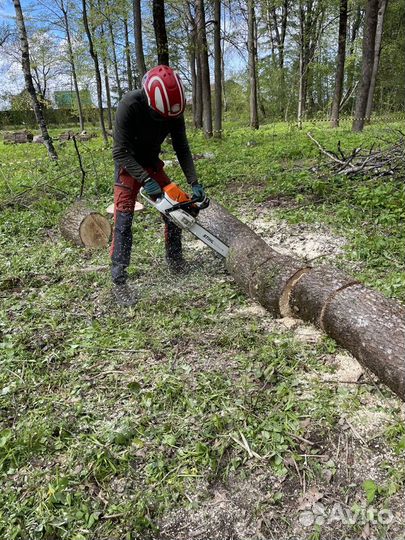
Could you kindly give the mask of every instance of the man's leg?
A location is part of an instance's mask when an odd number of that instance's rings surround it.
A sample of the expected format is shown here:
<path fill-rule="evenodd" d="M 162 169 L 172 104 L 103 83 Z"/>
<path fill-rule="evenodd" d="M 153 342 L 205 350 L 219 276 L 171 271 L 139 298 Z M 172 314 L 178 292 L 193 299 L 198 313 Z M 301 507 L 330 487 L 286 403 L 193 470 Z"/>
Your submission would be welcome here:
<path fill-rule="evenodd" d="M 166 260 L 171 270 L 176 271 L 181 271 L 185 269 L 185 262 L 182 253 L 182 230 L 164 216 L 162 216 L 164 221 L 165 232 L 164 230 L 165 244 Z M 163 187 L 171 182 L 170 178 L 166 174 L 163 168 L 163 162 L 160 162 L 156 170 L 150 172 L 152 177 Z"/>
<path fill-rule="evenodd" d="M 114 226 L 113 239 L 110 252 L 112 261 L 111 272 L 112 278 L 114 285 L 113 292 L 117 302 L 123 305 L 132 305 L 135 301 L 129 289 L 126 285 L 128 275 L 127 270 L 130 263 L 132 244 L 132 225 L 135 202 L 139 188 L 139 183 L 122 169 L 116 171 L 116 179 L 114 189 Z"/>

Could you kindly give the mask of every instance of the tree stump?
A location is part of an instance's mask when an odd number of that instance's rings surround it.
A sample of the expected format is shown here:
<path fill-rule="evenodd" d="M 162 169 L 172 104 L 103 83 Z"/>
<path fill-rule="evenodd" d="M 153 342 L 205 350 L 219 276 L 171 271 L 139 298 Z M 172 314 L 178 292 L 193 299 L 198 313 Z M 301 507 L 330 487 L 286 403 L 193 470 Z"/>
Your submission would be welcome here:
<path fill-rule="evenodd" d="M 79 246 L 91 248 L 106 247 L 110 239 L 112 230 L 108 219 L 99 213 L 92 210 L 80 200 L 67 210 L 60 223 L 60 230 L 63 237 Z"/>

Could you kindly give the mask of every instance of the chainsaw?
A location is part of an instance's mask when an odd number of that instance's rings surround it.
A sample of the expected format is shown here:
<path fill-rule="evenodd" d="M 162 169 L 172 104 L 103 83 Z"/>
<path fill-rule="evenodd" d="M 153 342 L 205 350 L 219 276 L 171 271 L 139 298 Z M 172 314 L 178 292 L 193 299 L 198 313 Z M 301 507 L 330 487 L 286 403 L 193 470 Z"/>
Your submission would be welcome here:
<path fill-rule="evenodd" d="M 155 200 L 149 197 L 142 187 L 140 193 L 143 199 L 180 228 L 187 230 L 221 256 L 226 257 L 229 249 L 223 242 L 198 223 L 197 218 L 199 211 L 209 207 L 209 199 L 206 198 L 202 201 L 198 201 L 192 198 L 173 182 L 163 187 L 163 195 Z"/>

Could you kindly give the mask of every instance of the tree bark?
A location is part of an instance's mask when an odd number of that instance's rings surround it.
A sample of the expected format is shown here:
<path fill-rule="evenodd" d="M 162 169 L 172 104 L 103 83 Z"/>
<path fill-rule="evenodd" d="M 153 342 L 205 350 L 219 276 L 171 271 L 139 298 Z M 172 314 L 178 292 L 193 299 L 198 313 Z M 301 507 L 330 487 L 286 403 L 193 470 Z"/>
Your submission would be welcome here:
<path fill-rule="evenodd" d="M 222 76 L 221 72 L 222 66 L 221 39 L 221 0 L 214 0 L 214 58 L 215 66 L 214 70 L 215 76 L 215 110 L 214 133 L 215 137 L 220 138 L 222 131 Z"/>
<path fill-rule="evenodd" d="M 331 112 L 331 127 L 335 128 L 339 126 L 339 120 L 340 106 L 342 97 L 344 80 L 344 72 L 346 49 L 347 22 L 348 12 L 348 4 L 347 0 L 340 0 L 339 30 L 337 62 L 335 82 L 335 89 Z"/>
<path fill-rule="evenodd" d="M 153 0 L 153 23 L 156 41 L 158 61 L 158 65 L 169 65 L 169 52 L 166 28 L 165 17 L 165 11 L 164 0 Z"/>
<path fill-rule="evenodd" d="M 83 22 L 85 30 L 89 44 L 89 51 L 94 63 L 95 74 L 97 89 L 97 95 L 99 114 L 99 120 L 103 138 L 105 143 L 108 144 L 108 138 L 105 126 L 104 117 L 102 98 L 102 84 L 99 64 L 97 52 L 94 50 L 93 40 L 88 20 L 87 11 L 86 0 L 82 0 Z"/>
<path fill-rule="evenodd" d="M 20 42 L 22 68 L 24 75 L 26 89 L 30 96 L 38 125 L 41 131 L 42 136 L 49 155 L 52 160 L 57 160 L 58 156 L 53 145 L 52 139 L 49 134 L 47 128 L 41 105 L 36 94 L 31 74 L 29 46 L 22 8 L 19 0 L 13 0 L 13 2 L 16 14 L 16 19 Z"/>
<path fill-rule="evenodd" d="M 130 91 L 134 89 L 132 70 L 131 55 L 129 37 L 128 24 L 127 19 L 124 19 L 124 28 L 125 46 L 126 68 L 127 72 L 128 90 Z"/>
<path fill-rule="evenodd" d="M 116 46 L 115 42 L 114 31 L 112 21 L 108 18 L 108 25 L 110 37 L 113 65 L 115 77 L 117 89 L 119 100 L 123 94 L 119 73 L 117 57 L 116 52 Z"/>
<path fill-rule="evenodd" d="M 311 268 L 299 259 L 281 254 L 274 250 L 262 239 L 219 204 L 211 201 L 210 207 L 200 213 L 197 221 L 229 247 L 225 265 L 241 289 L 265 307 L 275 316 L 296 316 L 315 324 L 355 356 L 363 366 L 371 370 L 402 399 L 405 400 L 405 307 L 360 284 L 353 278 L 330 266 Z"/>
<path fill-rule="evenodd" d="M 368 96 L 367 101 L 366 112 L 365 117 L 370 121 L 373 106 L 373 102 L 376 83 L 380 59 L 381 51 L 382 36 L 383 34 L 384 18 L 388 0 L 380 0 L 379 5 L 377 24 L 376 28 L 375 47 L 373 68 L 371 78 Z"/>
<path fill-rule="evenodd" d="M 141 12 L 141 0 L 133 0 L 133 7 L 134 29 L 135 46 L 137 67 L 140 80 L 142 79 L 147 70 L 146 67 L 143 49 L 142 21 Z"/>
<path fill-rule="evenodd" d="M 248 10 L 248 62 L 249 78 L 250 100 L 249 102 L 250 106 L 250 125 L 254 130 L 259 128 L 258 110 L 257 87 L 256 55 L 255 46 L 255 15 L 254 0 L 248 0 L 247 8 Z"/>
<path fill-rule="evenodd" d="M 201 83 L 203 112 L 203 124 L 205 136 L 208 138 L 212 137 L 212 133 L 213 129 L 212 122 L 211 91 L 208 55 L 208 49 L 206 33 L 205 11 L 204 0 L 196 0 L 196 20 L 197 34 L 198 54 L 200 59 L 201 71 Z M 198 62 L 197 64 L 197 73 L 198 71 Z"/>
<path fill-rule="evenodd" d="M 358 132 L 362 131 L 366 120 L 365 116 L 374 62 L 375 52 L 375 41 L 379 2 L 378 0 L 368 0 L 365 17 L 363 42 L 362 51 L 362 64 L 361 77 L 357 96 L 354 116 L 352 128 L 353 132 Z"/>
<path fill-rule="evenodd" d="M 185 5 L 184 3 L 190 30 L 190 69 L 192 77 L 192 93 L 193 115 L 194 128 L 201 129 L 203 125 L 202 111 L 203 111 L 202 101 L 201 60 L 198 47 L 198 37 L 195 17 L 193 15 L 189 1 L 185 0 Z"/>
<path fill-rule="evenodd" d="M 75 64 L 74 57 L 72 42 L 71 37 L 69 19 L 67 9 L 64 4 L 62 0 L 61 1 L 60 7 L 63 15 L 66 35 L 68 47 L 69 62 L 71 66 L 73 82 L 77 101 L 79 117 L 80 130 L 83 131 L 85 127 L 84 116 L 79 87 L 78 86 L 78 81 Z"/>
<path fill-rule="evenodd" d="M 106 51 L 106 44 L 104 38 L 104 30 L 101 26 L 101 54 L 103 70 L 105 91 L 106 97 L 107 106 L 108 122 L 108 128 L 112 131 L 112 108 L 110 87 L 109 80 L 108 67 L 108 63 Z"/>

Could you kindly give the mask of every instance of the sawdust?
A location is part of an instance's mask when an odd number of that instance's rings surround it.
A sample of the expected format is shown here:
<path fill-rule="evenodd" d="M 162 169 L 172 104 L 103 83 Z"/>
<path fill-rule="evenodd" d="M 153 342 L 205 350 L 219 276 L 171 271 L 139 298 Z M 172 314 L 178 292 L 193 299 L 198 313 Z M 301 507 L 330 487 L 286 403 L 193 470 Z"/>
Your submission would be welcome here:
<path fill-rule="evenodd" d="M 271 217 L 271 212 L 266 213 L 262 213 L 249 222 L 254 231 L 260 235 L 269 245 L 277 251 L 283 254 L 298 256 L 308 261 L 316 259 L 330 260 L 335 258 L 342 253 L 347 242 L 345 238 L 334 235 L 327 227 L 321 224 L 307 224 L 305 223 L 292 225 L 283 220 L 275 219 Z"/>

